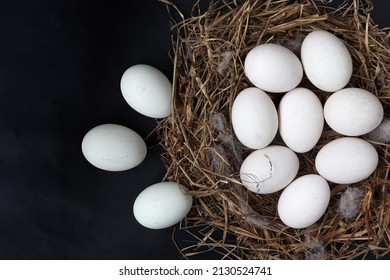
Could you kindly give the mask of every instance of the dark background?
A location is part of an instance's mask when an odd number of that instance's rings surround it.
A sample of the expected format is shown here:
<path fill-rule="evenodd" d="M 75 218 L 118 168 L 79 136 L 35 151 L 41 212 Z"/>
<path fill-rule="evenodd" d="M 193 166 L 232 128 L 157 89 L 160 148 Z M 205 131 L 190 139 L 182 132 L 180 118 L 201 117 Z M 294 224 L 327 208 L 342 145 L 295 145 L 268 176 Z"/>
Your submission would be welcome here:
<path fill-rule="evenodd" d="M 172 62 L 168 55 L 171 45 L 170 19 L 165 5 L 155 0 L 142 1 L 24 0 L 0 0 L 0 259 L 179 259 L 181 256 L 172 239 L 184 245 L 185 241 L 193 239 L 188 234 L 181 232 L 174 234 L 173 227 L 165 230 L 147 230 L 136 222 L 132 213 L 132 205 L 138 193 L 151 184 L 161 181 L 165 172 L 155 134 L 147 138 L 148 154 L 144 162 L 134 169 L 123 172 L 110 172 L 99 170 L 87 162 L 81 152 L 81 141 L 87 131 L 102 123 L 117 123 L 133 129 L 145 138 L 153 131 L 157 121 L 141 115 L 132 110 L 122 97 L 119 86 L 121 76 L 128 67 L 140 63 L 149 64 L 159 69 L 168 76 L 172 77 Z M 389 1 L 374 1 L 375 7 L 373 18 L 382 28 L 389 25 Z M 195 1 L 177 1 L 186 12 Z M 206 258 L 220 258 L 219 254 L 208 254 L 200 256 Z"/>

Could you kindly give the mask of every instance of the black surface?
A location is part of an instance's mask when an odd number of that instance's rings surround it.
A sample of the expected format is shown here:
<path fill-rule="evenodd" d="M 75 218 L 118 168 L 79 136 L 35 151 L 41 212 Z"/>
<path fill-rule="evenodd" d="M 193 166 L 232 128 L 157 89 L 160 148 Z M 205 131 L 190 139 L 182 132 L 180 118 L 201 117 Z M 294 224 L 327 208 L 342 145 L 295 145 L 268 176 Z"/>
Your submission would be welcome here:
<path fill-rule="evenodd" d="M 155 135 L 147 139 L 149 148 L 146 160 L 136 168 L 125 172 L 109 172 L 100 170 L 87 163 L 81 152 L 81 140 L 88 130 L 101 123 L 116 123 L 130 127 L 145 138 L 156 126 L 155 120 L 142 116 L 131 109 L 123 99 L 119 87 L 121 75 L 130 66 L 139 63 L 149 64 L 159 69 L 168 76 L 172 77 L 172 64 L 168 54 L 171 45 L 169 17 L 165 5 L 156 0 L 134 1 L 20 0 L 16 1 L 0 0 L 0 259 L 179 259 L 180 255 L 172 240 L 173 228 L 162 230 L 148 230 L 138 224 L 132 214 L 132 205 L 137 194 L 146 187 L 161 180 L 165 173 Z M 389 1 L 374 1 L 377 7 L 373 15 L 375 21 L 383 26 L 390 24 L 388 17 Z M 194 1 L 182 1 L 187 10 Z M 190 239 L 181 232 L 179 240 Z M 205 258 L 219 258 L 213 254 L 208 254 Z"/>

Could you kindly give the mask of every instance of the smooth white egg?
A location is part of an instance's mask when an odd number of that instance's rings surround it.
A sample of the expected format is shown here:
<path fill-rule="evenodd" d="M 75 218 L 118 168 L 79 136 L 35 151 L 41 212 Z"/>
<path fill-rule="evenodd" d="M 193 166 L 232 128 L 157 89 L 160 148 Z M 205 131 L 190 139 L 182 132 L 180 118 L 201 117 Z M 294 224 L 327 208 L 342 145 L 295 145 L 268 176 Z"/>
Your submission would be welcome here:
<path fill-rule="evenodd" d="M 124 126 L 115 124 L 102 124 L 91 129 L 84 137 L 82 141 L 82 153 L 89 162 L 96 167 L 108 171 L 123 171 L 133 168 L 141 163 L 147 155 L 147 149 L 144 140 L 134 131 Z"/>
<path fill-rule="evenodd" d="M 296 87 L 301 82 L 303 75 L 303 70 L 301 62 L 295 54 L 284 46 L 269 43 L 257 46 L 250 50 L 245 59 L 244 66 L 245 73 L 249 80 L 257 87 L 268 92 L 279 93 L 288 91 Z"/>
<path fill-rule="evenodd" d="M 235 99 L 232 106 L 231 119 L 234 132 L 240 142 L 244 145 L 252 149 L 260 149 L 265 147 L 271 143 L 277 133 L 278 125 L 278 119 L 276 107 L 270 97 L 263 91 L 255 87 L 251 87 L 240 92 Z"/>
<path fill-rule="evenodd" d="M 330 189 L 328 184 L 325 179 L 318 175 L 312 174 L 305 175 L 296 179 L 283 190 L 278 202 L 278 214 L 283 223 L 292 228 L 299 229 L 309 227 L 318 221 L 325 212 L 328 206 L 330 199 Z"/>
<path fill-rule="evenodd" d="M 275 146 L 269 146 L 251 153 L 242 163 L 240 170 L 240 179 L 244 186 L 253 192 L 261 194 L 267 194 L 277 192 L 285 187 L 294 179 L 298 172 L 299 168 L 299 160 L 296 154 L 288 148 L 283 146 L 273 145 Z"/>
<path fill-rule="evenodd" d="M 358 88 L 346 88 L 332 94 L 327 100 L 324 106 L 324 114 L 326 122 L 332 129 L 341 134 L 348 136 L 359 136 L 370 132 L 376 128 L 381 122 L 384 116 L 384 109 L 379 99 L 372 93 L 366 90 Z"/>
<path fill-rule="evenodd" d="M 324 91 L 333 92 L 341 89 L 347 85 L 352 75 L 352 58 L 345 44 L 335 35 L 327 31 L 321 30 L 310 32 L 305 38 L 301 47 L 301 58 L 305 74 L 314 86 Z"/>
<path fill-rule="evenodd" d="M 279 116 L 279 131 L 282 138 L 286 145 L 292 150 L 299 153 L 309 152 L 317 143 L 322 133 L 324 125 L 324 120 L 322 104 L 317 96 L 311 91 L 305 88 L 297 88 L 290 91 L 283 96 L 279 104 L 278 110 Z"/>
<path fill-rule="evenodd" d="M 174 225 L 182 220 L 187 215 L 191 208 L 193 199 L 192 196 L 184 194 L 185 187 L 177 183 L 171 182 L 161 182 L 150 186 L 143 190 L 137 197 L 133 206 L 133 212 L 134 216 L 139 223 L 145 227 L 152 229 L 163 229 Z"/>
<path fill-rule="evenodd" d="M 138 64 L 127 69 L 122 76 L 120 86 L 122 94 L 127 103 L 136 111 L 143 115 L 154 118 L 163 118 L 172 114 L 172 84 L 162 72 L 151 66 L 143 64 Z"/>
<path fill-rule="evenodd" d="M 343 137 L 332 141 L 323 146 L 316 156 L 315 165 L 317 172 L 326 179 L 331 182 L 342 184 L 349 184 L 356 183 L 369 177 L 375 170 L 378 164 L 378 155 L 376 149 L 368 142 L 362 139 L 354 137 Z"/>

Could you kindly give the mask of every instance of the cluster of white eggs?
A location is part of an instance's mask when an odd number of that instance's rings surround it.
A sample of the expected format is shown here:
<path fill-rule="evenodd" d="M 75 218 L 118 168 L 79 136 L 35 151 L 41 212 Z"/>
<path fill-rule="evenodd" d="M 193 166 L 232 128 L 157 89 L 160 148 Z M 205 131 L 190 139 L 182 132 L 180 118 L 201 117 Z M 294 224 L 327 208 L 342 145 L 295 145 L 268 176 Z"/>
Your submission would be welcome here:
<path fill-rule="evenodd" d="M 330 199 L 330 188 L 328 182 L 343 184 L 356 183 L 370 176 L 378 165 L 378 155 L 375 148 L 359 136 L 369 133 L 381 123 L 384 115 L 383 106 L 377 97 L 366 90 L 353 87 L 345 88 L 350 80 L 353 72 L 352 58 L 345 44 L 335 35 L 323 30 L 310 32 L 304 39 L 300 51 L 301 60 L 289 49 L 280 45 L 268 43 L 254 47 L 245 58 L 245 74 L 254 86 L 245 89 L 237 95 L 232 107 L 231 117 L 234 133 L 242 144 L 254 150 L 243 162 L 240 169 L 240 178 L 243 185 L 253 192 L 264 195 L 282 190 L 278 204 L 278 214 L 283 223 L 292 228 L 305 228 L 317 222 L 327 209 Z M 299 170 L 299 161 L 296 153 L 306 153 L 314 148 L 322 135 L 325 121 L 335 132 L 339 133 L 341 137 L 326 144 L 320 149 L 315 158 L 315 166 L 318 174 L 309 174 L 296 178 Z M 314 86 L 330 95 L 323 106 L 316 94 L 307 88 L 299 87 L 304 74 Z M 268 93 L 284 93 L 277 108 Z M 278 131 L 286 146 L 271 144 Z"/>
<path fill-rule="evenodd" d="M 108 123 L 96 126 L 85 135 L 82 141 L 82 151 L 85 157 L 93 166 L 106 171 L 123 171 L 131 169 L 142 163 L 147 155 L 147 147 L 141 136 L 133 130 L 121 125 Z M 172 111 L 172 87 L 171 83 L 163 73 L 154 67 L 143 64 L 133 66 L 126 70 L 122 77 L 120 86 L 122 94 L 127 103 L 136 111 L 145 116 L 155 118 L 163 118 L 171 115 Z M 182 220 L 188 213 L 192 205 L 192 197 L 185 194 L 185 187 L 175 182 L 159 182 L 144 189 L 136 198 L 133 207 L 133 215 L 141 225 L 153 229 L 160 229 L 172 226 Z"/>
<path fill-rule="evenodd" d="M 254 86 L 245 89 L 237 95 L 232 106 L 231 119 L 235 135 L 242 144 L 253 150 L 242 163 L 240 170 L 240 178 L 243 185 L 253 192 L 264 195 L 282 190 L 278 204 L 278 213 L 281 220 L 288 226 L 295 228 L 305 228 L 319 220 L 328 207 L 330 196 L 329 182 L 344 184 L 356 183 L 368 177 L 375 170 L 378 163 L 378 154 L 373 146 L 358 136 L 368 133 L 376 128 L 382 120 L 384 114 L 382 105 L 375 95 L 363 89 L 357 88 L 345 88 L 352 75 L 352 61 L 351 56 L 343 42 L 334 35 L 326 31 L 318 30 L 307 35 L 301 46 L 301 60 L 289 49 L 280 45 L 268 43 L 254 47 L 245 58 L 245 74 Z M 147 148 L 143 139 L 132 129 L 116 124 L 102 124 L 91 129 L 85 136 L 82 142 L 82 151 L 86 159 L 97 168 L 109 171 L 124 171 L 138 166 L 147 156 Z M 133 66 L 126 70 L 122 77 L 120 86 L 124 99 L 134 110 L 147 117 L 162 118 L 169 116 L 172 112 L 172 85 L 163 73 L 150 65 L 140 64 Z M 192 205 L 192 197 L 185 194 L 185 187 L 175 182 L 159 182 L 143 190 L 134 201 L 133 212 L 136 220 L 145 227 L 156 229 L 164 228 L 174 225 L 187 215 Z M 304 153 L 310 151 L 318 142 L 322 134 L 325 121 L 335 131 L 345 136 L 327 143 L 316 155 L 315 166 L 318 174 L 309 174 L 296 178 L 299 170 L 299 161 L 296 153 Z M 332 93 L 323 106 L 316 94 L 307 88 L 299 87 L 304 73 L 314 86 L 323 91 Z M 277 109 L 268 93 L 284 93 Z M 278 131 L 286 146 L 271 144 Z"/>

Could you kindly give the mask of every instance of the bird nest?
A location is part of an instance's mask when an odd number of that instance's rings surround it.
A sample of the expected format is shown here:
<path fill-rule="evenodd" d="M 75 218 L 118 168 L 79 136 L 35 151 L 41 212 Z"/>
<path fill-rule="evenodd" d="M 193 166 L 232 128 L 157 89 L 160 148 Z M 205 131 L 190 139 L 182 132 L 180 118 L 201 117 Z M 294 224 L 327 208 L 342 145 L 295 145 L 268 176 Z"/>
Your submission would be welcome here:
<path fill-rule="evenodd" d="M 390 252 L 390 189 L 389 185 L 390 157 L 390 146 L 388 142 L 364 136 L 377 150 L 380 164 L 370 177 L 356 184 L 344 185 L 330 183 L 331 197 L 327 210 L 318 222 L 306 229 L 295 229 L 285 226 L 278 217 L 277 204 L 281 191 L 272 194 L 260 195 L 248 191 L 239 180 L 239 171 L 242 161 L 251 151 L 239 142 L 232 131 L 231 110 L 233 102 L 238 93 L 251 85 L 244 73 L 243 64 L 246 55 L 253 47 L 265 43 L 275 43 L 287 47 L 299 56 L 301 42 L 309 32 L 320 29 L 330 31 L 345 43 L 353 59 L 353 74 L 348 86 L 366 89 L 378 97 L 384 108 L 385 120 L 389 120 L 390 96 L 390 65 L 389 30 L 379 28 L 369 15 L 373 8 L 371 1 L 347 1 L 337 7 L 318 1 L 310 0 L 293 1 L 283 0 L 213 1 L 203 13 L 197 4 L 188 18 L 183 16 L 173 2 L 164 0 L 171 13 L 181 17 L 173 23 L 173 52 L 174 69 L 173 86 L 173 114 L 159 123 L 157 127 L 160 143 L 164 149 L 162 156 L 167 168 L 166 180 L 179 182 L 188 188 L 188 193 L 194 197 L 194 206 L 181 227 L 186 230 L 203 226 L 200 236 L 194 234 L 194 245 L 180 248 L 183 256 L 189 258 L 195 254 L 212 250 L 222 254 L 221 258 L 236 259 L 342 259 L 365 258 L 369 252 L 379 258 Z M 300 163 L 299 176 L 316 173 L 314 159 L 323 145 L 341 136 L 325 125 L 321 139 L 311 151 L 298 155 Z M 308 88 L 317 94 L 323 105 L 330 93 L 316 89 L 305 77 L 299 86 Z M 269 94 L 276 106 L 283 94 Z M 284 145 L 278 134 L 271 144 Z"/>

